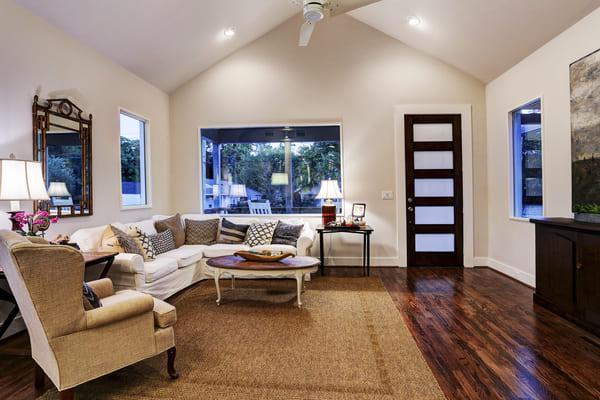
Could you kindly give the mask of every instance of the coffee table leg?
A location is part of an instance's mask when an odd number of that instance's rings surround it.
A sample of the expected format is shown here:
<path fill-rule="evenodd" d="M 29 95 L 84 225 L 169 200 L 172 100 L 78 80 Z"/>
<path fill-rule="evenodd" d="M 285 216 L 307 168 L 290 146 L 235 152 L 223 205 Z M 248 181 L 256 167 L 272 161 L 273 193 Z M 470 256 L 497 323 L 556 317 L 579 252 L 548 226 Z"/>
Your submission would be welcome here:
<path fill-rule="evenodd" d="M 300 309 L 302 305 L 301 298 L 301 294 L 303 283 L 304 278 L 304 274 L 302 272 L 298 271 L 295 275 L 296 275 L 297 285 L 297 298 L 298 306 Z"/>
<path fill-rule="evenodd" d="M 214 276 L 217 294 L 217 299 L 216 301 L 217 305 L 220 305 L 221 297 L 220 287 L 219 282 L 221 271 L 220 269 L 216 268 L 215 267 L 215 271 Z"/>

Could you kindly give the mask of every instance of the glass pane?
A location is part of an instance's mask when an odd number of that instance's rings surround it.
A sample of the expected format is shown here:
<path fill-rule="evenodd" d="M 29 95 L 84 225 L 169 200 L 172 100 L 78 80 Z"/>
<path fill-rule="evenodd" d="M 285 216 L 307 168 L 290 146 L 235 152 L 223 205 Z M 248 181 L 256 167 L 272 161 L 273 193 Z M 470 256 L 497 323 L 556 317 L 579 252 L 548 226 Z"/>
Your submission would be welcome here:
<path fill-rule="evenodd" d="M 120 118 L 121 169 L 122 201 L 122 206 L 147 205 L 146 192 L 145 150 L 145 121 L 136 118 L 132 116 L 121 113 Z"/>
<path fill-rule="evenodd" d="M 454 252 L 454 234 L 415 234 L 415 252 Z"/>
<path fill-rule="evenodd" d="M 427 169 L 453 169 L 453 151 L 414 151 L 414 169 L 418 170 Z"/>
<path fill-rule="evenodd" d="M 453 179 L 414 179 L 415 191 L 415 197 L 453 197 L 453 187 L 454 183 Z"/>
<path fill-rule="evenodd" d="M 419 206 L 415 208 L 415 224 L 454 224 L 454 206 Z"/>
<path fill-rule="evenodd" d="M 452 129 L 452 124 L 448 123 L 440 123 L 436 124 L 413 124 L 413 138 L 414 142 L 450 142 L 453 140 Z"/>

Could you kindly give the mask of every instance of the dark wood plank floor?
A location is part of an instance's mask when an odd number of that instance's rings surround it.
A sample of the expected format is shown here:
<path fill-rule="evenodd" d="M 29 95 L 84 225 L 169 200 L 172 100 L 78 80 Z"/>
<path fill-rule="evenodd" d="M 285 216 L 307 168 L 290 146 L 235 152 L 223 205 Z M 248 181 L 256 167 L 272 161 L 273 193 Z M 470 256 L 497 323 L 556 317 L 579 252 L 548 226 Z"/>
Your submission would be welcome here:
<path fill-rule="evenodd" d="M 533 304 L 532 298 L 533 290 L 487 268 L 466 269 L 454 268 L 372 268 L 372 276 L 380 276 L 448 399 L 600 399 L 600 338 L 581 329 L 539 306 Z M 0 399 L 35 399 L 33 383 L 33 363 L 30 358 L 12 355 L 28 348 L 27 334 L 21 334 L 0 343 Z M 360 276 L 360 268 L 327 269 L 327 275 L 346 276 Z"/>

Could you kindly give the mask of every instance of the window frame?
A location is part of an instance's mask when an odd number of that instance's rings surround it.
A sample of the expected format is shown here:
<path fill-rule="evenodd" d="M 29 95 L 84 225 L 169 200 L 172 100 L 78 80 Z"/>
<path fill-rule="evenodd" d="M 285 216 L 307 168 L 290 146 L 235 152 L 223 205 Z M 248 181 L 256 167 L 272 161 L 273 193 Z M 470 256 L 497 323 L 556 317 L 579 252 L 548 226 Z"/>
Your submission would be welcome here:
<path fill-rule="evenodd" d="M 221 125 L 212 125 L 202 126 L 198 128 L 198 143 L 197 147 L 198 151 L 198 166 L 199 184 L 200 212 L 204 214 L 205 205 L 204 190 L 202 135 L 202 129 L 224 129 L 247 128 L 275 128 L 285 126 L 324 126 L 331 125 L 338 126 L 340 135 L 339 143 L 340 151 L 340 181 L 342 197 L 340 207 L 341 211 L 335 215 L 339 217 L 346 215 L 345 188 L 346 190 L 345 181 L 344 155 L 343 124 L 339 121 L 323 121 L 321 122 L 292 122 L 274 123 L 272 122 L 263 124 L 259 123 L 240 123 Z M 263 217 L 297 218 L 310 217 L 321 217 L 323 213 L 302 213 L 280 214 L 233 214 L 231 215 L 248 217 L 249 216 L 258 218 Z M 229 215 L 227 214 L 214 214 L 217 215 Z"/>
<path fill-rule="evenodd" d="M 509 172 L 508 182 L 509 188 L 509 214 L 508 216 L 509 220 L 528 222 L 532 219 L 546 217 L 546 203 L 545 164 L 545 139 L 544 106 L 543 95 L 533 97 L 531 100 L 521 102 L 518 106 L 512 108 L 507 112 L 508 136 L 508 150 Z M 515 174 L 517 171 L 515 167 L 515 144 L 514 117 L 513 113 L 518 111 L 536 102 L 540 102 L 540 127 L 541 155 L 542 207 L 542 215 L 526 217 L 516 215 L 516 205 L 515 196 L 517 195 L 516 190 Z M 522 196 L 522 192 L 518 193 Z"/>
<path fill-rule="evenodd" d="M 118 146 L 119 152 L 119 205 L 121 211 L 152 208 L 151 184 L 150 139 L 150 120 L 140 114 L 133 112 L 122 107 L 119 107 L 119 142 Z M 146 204 L 130 205 L 123 205 L 122 171 L 122 167 L 121 162 L 122 158 L 120 141 L 121 135 L 121 123 L 120 121 L 121 115 L 124 115 L 142 122 L 144 123 L 143 151 L 141 153 L 144 157 L 144 183 L 146 194 Z"/>

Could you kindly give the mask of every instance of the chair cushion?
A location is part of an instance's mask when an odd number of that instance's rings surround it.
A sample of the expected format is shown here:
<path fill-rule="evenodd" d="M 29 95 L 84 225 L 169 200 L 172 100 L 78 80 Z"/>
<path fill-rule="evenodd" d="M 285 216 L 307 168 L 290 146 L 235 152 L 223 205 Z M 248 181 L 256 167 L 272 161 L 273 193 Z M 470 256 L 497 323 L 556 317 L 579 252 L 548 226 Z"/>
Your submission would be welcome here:
<path fill-rule="evenodd" d="M 177 320 L 176 309 L 175 307 L 161 300 L 154 298 L 154 305 L 153 309 L 154 319 L 155 326 L 162 328 L 166 328 L 175 324 Z"/>
<path fill-rule="evenodd" d="M 275 230 L 273 236 L 271 243 L 274 244 L 282 244 L 286 245 L 295 246 L 304 226 L 303 224 L 299 225 L 293 225 L 289 224 L 279 221 Z"/>
<path fill-rule="evenodd" d="M 145 282 L 150 283 L 155 281 L 173 272 L 177 271 L 178 267 L 178 263 L 177 259 L 170 257 L 158 257 L 154 260 L 149 262 L 144 263 Z"/>
<path fill-rule="evenodd" d="M 214 218 L 209 220 L 195 220 L 185 219 L 185 244 L 189 245 L 193 244 L 210 245 L 217 243 L 217 237 L 219 225 L 219 218 Z"/>
<path fill-rule="evenodd" d="M 200 260 L 203 256 L 203 251 L 206 245 L 184 245 L 176 249 L 173 249 L 163 254 L 159 255 L 159 258 L 165 257 L 172 258 L 176 259 L 178 264 L 179 268 L 185 267 L 195 263 Z"/>
<path fill-rule="evenodd" d="M 173 235 L 169 228 L 168 230 L 158 233 L 155 235 L 150 235 L 149 239 L 155 251 L 155 256 L 169 251 L 175 249 L 175 245 Z"/>
<path fill-rule="evenodd" d="M 223 244 L 219 243 L 214 245 L 209 246 L 204 249 L 204 256 L 209 258 L 223 256 L 231 255 L 238 251 L 245 251 L 250 250 L 248 246 L 241 243 L 239 244 Z"/>
<path fill-rule="evenodd" d="M 106 251 L 115 251 L 121 253 L 130 253 L 143 255 L 141 250 L 133 239 L 130 237 L 123 231 L 112 225 L 108 225 L 105 230 L 102 236 L 102 249 Z"/>
<path fill-rule="evenodd" d="M 277 222 L 267 222 L 263 223 L 256 223 L 249 226 L 247 237 L 244 243 L 245 244 L 252 247 L 253 246 L 270 244 L 273 236 L 273 233 L 277 225 Z"/>
<path fill-rule="evenodd" d="M 158 233 L 160 233 L 169 229 L 170 229 L 173 235 L 175 246 L 176 248 L 179 247 L 185 243 L 185 232 L 182 225 L 179 213 L 171 217 L 157 221 L 155 222 L 155 226 Z"/>
<path fill-rule="evenodd" d="M 230 221 L 225 218 L 221 222 L 221 228 L 218 242 L 221 243 L 233 244 L 236 243 L 243 243 L 246 237 L 246 234 L 250 225 L 242 224 L 236 224 Z"/>

